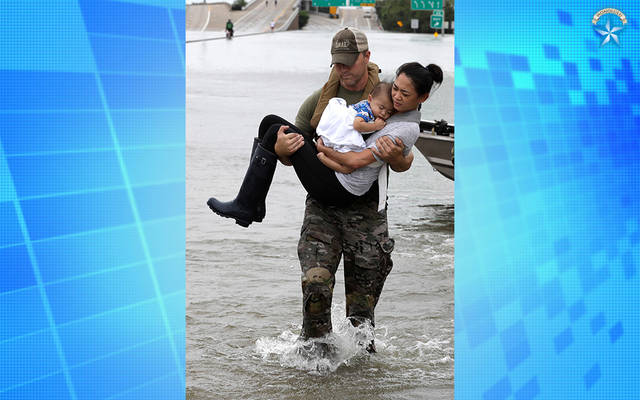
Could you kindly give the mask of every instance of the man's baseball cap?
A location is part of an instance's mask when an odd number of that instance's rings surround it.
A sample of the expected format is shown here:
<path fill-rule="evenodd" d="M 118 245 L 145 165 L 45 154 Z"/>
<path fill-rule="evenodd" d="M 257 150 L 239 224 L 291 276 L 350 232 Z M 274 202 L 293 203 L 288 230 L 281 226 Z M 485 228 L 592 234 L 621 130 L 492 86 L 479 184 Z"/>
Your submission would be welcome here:
<path fill-rule="evenodd" d="M 349 66 L 353 65 L 361 52 L 368 50 L 368 43 L 366 35 L 361 31 L 355 28 L 348 27 L 341 30 L 333 37 L 331 49 L 332 59 L 332 65 L 337 63 Z"/>

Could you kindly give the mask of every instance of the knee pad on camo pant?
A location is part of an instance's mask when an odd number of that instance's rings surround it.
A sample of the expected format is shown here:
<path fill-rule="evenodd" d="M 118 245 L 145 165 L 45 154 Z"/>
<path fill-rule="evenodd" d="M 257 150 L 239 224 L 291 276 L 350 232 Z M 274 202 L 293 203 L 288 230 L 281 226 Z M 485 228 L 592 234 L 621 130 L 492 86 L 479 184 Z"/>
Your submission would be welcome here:
<path fill-rule="evenodd" d="M 303 307 L 303 323 L 302 336 L 307 338 L 324 336 L 331 331 L 331 306 L 333 290 L 335 283 L 335 274 L 342 254 L 341 235 L 338 223 L 325 208 L 312 198 L 307 196 L 305 215 L 298 244 L 298 257 L 300 262 L 302 273 Z"/>
<path fill-rule="evenodd" d="M 302 336 L 306 338 L 313 337 L 321 337 L 331 332 L 331 310 L 332 294 L 335 282 L 335 278 L 328 269 L 318 267 L 307 270 L 302 277 L 303 303 L 303 323 Z"/>

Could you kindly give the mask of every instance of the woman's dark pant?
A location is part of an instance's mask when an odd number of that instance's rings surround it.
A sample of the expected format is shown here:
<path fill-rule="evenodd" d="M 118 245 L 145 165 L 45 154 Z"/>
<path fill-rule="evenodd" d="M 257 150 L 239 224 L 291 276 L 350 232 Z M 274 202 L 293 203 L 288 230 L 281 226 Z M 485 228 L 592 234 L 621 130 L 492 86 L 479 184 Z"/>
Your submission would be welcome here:
<path fill-rule="evenodd" d="M 323 164 L 317 157 L 317 149 L 313 141 L 305 135 L 295 126 L 282 118 L 275 115 L 267 115 L 260 124 L 258 135 L 264 148 L 269 151 L 275 153 L 274 147 L 277 139 L 277 132 L 281 125 L 290 126 L 284 133 L 300 133 L 304 138 L 305 142 L 303 146 L 293 154 L 289 158 L 300 181 L 307 192 L 318 201 L 328 205 L 346 205 L 351 203 L 359 197 L 347 191 L 338 180 L 333 170 Z"/>

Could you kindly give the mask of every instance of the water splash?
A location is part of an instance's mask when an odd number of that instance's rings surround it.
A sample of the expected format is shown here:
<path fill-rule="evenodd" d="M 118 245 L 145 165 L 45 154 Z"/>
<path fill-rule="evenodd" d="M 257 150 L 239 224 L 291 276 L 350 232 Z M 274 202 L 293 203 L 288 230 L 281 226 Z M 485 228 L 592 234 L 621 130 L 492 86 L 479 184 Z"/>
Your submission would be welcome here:
<path fill-rule="evenodd" d="M 425 341 L 417 340 L 414 345 L 408 347 L 407 350 L 412 356 L 419 360 L 423 360 L 432 363 L 444 363 L 451 362 L 453 353 L 452 338 L 447 338 L 429 337 L 423 334 L 422 339 Z"/>
<path fill-rule="evenodd" d="M 256 352 L 266 361 L 277 361 L 281 366 L 293 368 L 314 374 L 325 375 L 336 371 L 339 367 L 352 365 L 369 356 L 367 347 L 375 338 L 374 328 L 368 322 L 355 327 L 345 318 L 333 323 L 334 329 L 332 333 L 324 337 L 304 340 L 299 337 L 300 326 L 285 330 L 276 338 L 262 337 L 256 341 Z M 382 341 L 376 339 L 376 347 L 381 348 L 386 347 Z"/>

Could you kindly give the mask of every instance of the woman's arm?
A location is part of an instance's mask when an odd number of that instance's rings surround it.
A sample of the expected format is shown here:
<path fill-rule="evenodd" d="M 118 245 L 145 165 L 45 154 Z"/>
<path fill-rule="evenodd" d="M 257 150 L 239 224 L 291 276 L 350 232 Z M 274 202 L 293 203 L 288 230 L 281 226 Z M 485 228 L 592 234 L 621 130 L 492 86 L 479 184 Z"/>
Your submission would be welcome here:
<path fill-rule="evenodd" d="M 324 153 L 328 158 L 353 170 L 363 167 L 377 161 L 370 150 L 369 148 L 361 152 L 350 152 L 342 153 L 330 148 L 324 146 L 321 137 L 317 142 L 317 148 L 318 152 Z"/>
<path fill-rule="evenodd" d="M 396 143 L 388 136 L 384 136 L 376 139 L 376 145 L 377 149 L 372 147 L 371 149 L 379 158 L 388 163 L 392 170 L 396 172 L 403 172 L 407 170 L 411 167 L 414 157 L 412 151 L 406 156 L 403 155 L 404 144 L 400 138 L 395 138 Z"/>
<path fill-rule="evenodd" d="M 348 174 L 354 171 L 352 168 L 349 168 L 330 159 L 326 156 L 326 154 L 319 152 L 317 155 L 319 159 L 324 165 L 333 170 L 344 174 Z"/>
<path fill-rule="evenodd" d="M 390 166 L 393 171 L 398 172 L 402 172 L 407 171 L 411 167 L 414 157 L 413 152 L 411 152 L 406 156 L 402 156 L 397 162 L 389 163 Z"/>

